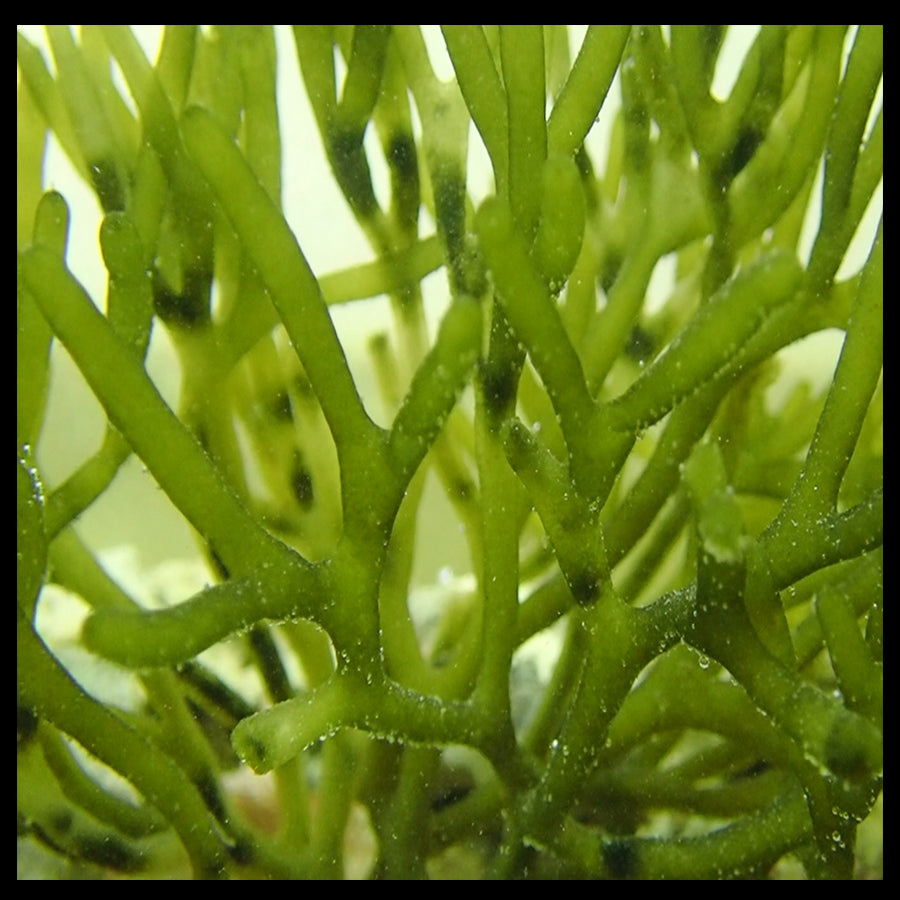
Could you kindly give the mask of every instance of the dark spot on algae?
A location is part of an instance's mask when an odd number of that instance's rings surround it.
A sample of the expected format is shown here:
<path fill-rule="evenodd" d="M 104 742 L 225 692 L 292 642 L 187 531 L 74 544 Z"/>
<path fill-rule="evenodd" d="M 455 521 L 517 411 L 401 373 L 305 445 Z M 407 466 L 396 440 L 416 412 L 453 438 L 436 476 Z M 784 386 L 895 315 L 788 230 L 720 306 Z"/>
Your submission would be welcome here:
<path fill-rule="evenodd" d="M 602 580 L 597 573 L 588 569 L 567 576 L 568 586 L 575 600 L 580 606 L 585 607 L 592 605 L 599 598 Z"/>
<path fill-rule="evenodd" d="M 204 803 L 217 820 L 224 823 L 227 817 L 227 812 L 220 792 L 218 783 L 214 775 L 208 771 L 197 777 L 194 781 Z"/>
<path fill-rule="evenodd" d="M 612 879 L 628 879 L 634 877 L 638 869 L 638 854 L 634 842 L 623 840 L 612 840 L 603 842 L 601 849 L 604 863 Z"/>
<path fill-rule="evenodd" d="M 37 730 L 39 722 L 39 718 L 31 708 L 19 705 L 17 705 L 17 742 L 21 744 L 27 742 L 33 737 Z"/>
<path fill-rule="evenodd" d="M 250 865 L 254 860 L 256 855 L 254 846 L 248 839 L 238 839 L 234 846 L 230 849 L 229 854 L 234 861 L 240 865 Z"/>
<path fill-rule="evenodd" d="M 268 753 L 266 745 L 253 735 L 249 735 L 244 738 L 247 752 L 244 757 L 254 770 L 259 771 L 265 771 L 268 767 L 267 761 Z"/>
<path fill-rule="evenodd" d="M 725 157 L 717 173 L 719 182 L 722 186 L 726 186 L 739 174 L 752 158 L 763 139 L 764 135 L 754 128 L 746 127 L 740 131 L 730 151 Z"/>
<path fill-rule="evenodd" d="M 397 219 L 402 227 L 413 229 L 417 222 L 421 201 L 418 171 L 418 160 L 416 144 L 410 133 L 403 131 L 394 134 L 390 140 L 387 155 L 392 181 L 392 191 Z"/>
<path fill-rule="evenodd" d="M 292 493 L 299 506 L 304 510 L 308 510 L 313 506 L 315 499 L 313 480 L 311 474 L 304 464 L 299 454 L 295 454 L 292 470 L 290 476 L 290 484 Z"/>
<path fill-rule="evenodd" d="M 76 855 L 83 859 L 105 868 L 121 872 L 132 873 L 138 871 L 144 867 L 145 863 L 143 855 L 123 841 L 111 835 L 100 837 L 92 835 L 82 835 L 75 838 L 73 844 Z"/>
<path fill-rule="evenodd" d="M 371 218 L 377 209 L 377 202 L 372 184 L 370 171 L 363 144 L 363 130 L 355 128 L 335 128 L 329 135 L 329 157 L 335 177 L 355 214 L 365 219 Z"/>
<path fill-rule="evenodd" d="M 275 420 L 288 423 L 293 421 L 293 412 L 289 394 L 286 389 L 276 391 L 270 402 L 269 409 L 270 413 Z"/>
<path fill-rule="evenodd" d="M 825 764 L 834 774 L 852 781 L 863 781 L 876 775 L 883 766 L 883 751 L 881 737 L 874 725 L 856 715 L 845 710 L 839 710 L 833 720 L 825 745 Z"/>
<path fill-rule="evenodd" d="M 520 369 L 509 366 L 499 366 L 486 363 L 481 367 L 480 378 L 481 388 L 486 410 L 494 421 L 499 421 L 511 414 L 515 403 Z"/>
<path fill-rule="evenodd" d="M 159 317 L 169 325 L 191 330 L 207 327 L 211 323 L 210 301 L 211 273 L 199 270 L 190 270 L 185 273 L 181 293 L 175 290 L 158 274 L 154 277 L 153 294 L 154 309 Z"/>
<path fill-rule="evenodd" d="M 88 167 L 92 184 L 105 213 L 116 211 L 124 211 L 126 207 L 126 196 L 124 187 L 118 173 L 115 163 L 112 159 L 94 161 Z"/>

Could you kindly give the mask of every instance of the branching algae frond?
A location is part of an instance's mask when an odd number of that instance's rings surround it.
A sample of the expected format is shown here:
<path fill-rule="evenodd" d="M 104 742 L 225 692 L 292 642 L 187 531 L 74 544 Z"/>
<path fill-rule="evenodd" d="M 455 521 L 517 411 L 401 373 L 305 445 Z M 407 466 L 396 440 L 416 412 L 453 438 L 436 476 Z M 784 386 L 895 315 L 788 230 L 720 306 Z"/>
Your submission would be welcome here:
<path fill-rule="evenodd" d="M 17 827 L 21 846 L 40 844 L 69 862 L 142 876 L 330 878 L 361 870 L 372 877 L 731 878 L 794 872 L 821 879 L 879 875 L 879 833 L 861 857 L 859 836 L 877 815 L 883 776 L 883 224 L 861 233 L 867 250 L 855 264 L 847 253 L 883 183 L 882 27 L 763 26 L 724 97 L 712 85 L 727 29 L 715 26 L 590 26 L 576 49 L 560 26 L 453 26 L 438 32 L 456 77 L 441 81 L 418 26 L 295 26 L 284 44 L 269 26 L 166 27 L 155 63 L 126 26 L 47 27 L 48 56 L 19 34 L 17 61 Z M 207 587 L 163 609 L 147 607 L 108 574 L 77 525 L 134 453 L 197 535 L 208 563 Z M 282 212 L 282 158 L 276 62 L 298 66 L 333 179 L 371 247 L 370 262 L 330 274 L 313 272 Z M 58 484 L 47 476 L 42 433 L 54 342 L 72 356 L 108 419 L 103 444 Z M 67 266 L 68 201 L 45 186 L 42 152 L 51 132 L 105 212 L 98 240 L 109 277 L 105 296 L 90 296 Z M 130 703 L 110 701 L 41 630 L 41 605 L 58 585 L 90 607 L 77 649 L 137 686 Z M 363 400 L 332 318 L 335 303 L 369 307 L 378 295 L 390 300 L 369 347 L 388 416 L 381 420 Z M 414 610 L 416 554 L 462 530 L 470 565 L 466 577 L 437 579 L 428 627 Z M 825 391 L 780 370 L 783 349 L 826 329 L 841 334 L 840 353 Z M 169 405 L 144 366 L 152 333 L 169 333 L 181 368 L 180 403 Z M 494 176 L 486 199 L 468 172 L 469 144 L 482 144 Z M 435 272 L 443 278 L 440 322 L 428 329 L 422 282 Z M 422 524 L 431 484 L 443 487 L 446 521 L 436 533 Z M 533 661 L 525 643 L 551 629 L 560 649 Z M 663 302 L 647 301 L 660 261 L 673 273 Z M 612 111 L 608 146 L 591 142 L 596 119 Z M 258 786 L 252 815 L 239 782 Z M 257 673 L 258 693 L 231 674 Z"/>

